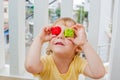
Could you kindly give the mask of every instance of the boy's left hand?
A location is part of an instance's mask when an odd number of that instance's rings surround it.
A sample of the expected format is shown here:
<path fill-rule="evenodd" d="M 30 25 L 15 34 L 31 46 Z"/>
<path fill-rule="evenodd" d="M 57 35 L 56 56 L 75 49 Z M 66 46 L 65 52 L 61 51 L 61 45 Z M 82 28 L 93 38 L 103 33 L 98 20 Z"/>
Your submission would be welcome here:
<path fill-rule="evenodd" d="M 87 38 L 85 30 L 86 29 L 82 26 L 84 25 L 78 24 L 77 24 L 73 26 L 73 28 L 75 32 L 75 37 L 73 41 L 76 45 L 81 46 L 82 46 L 87 42 Z"/>

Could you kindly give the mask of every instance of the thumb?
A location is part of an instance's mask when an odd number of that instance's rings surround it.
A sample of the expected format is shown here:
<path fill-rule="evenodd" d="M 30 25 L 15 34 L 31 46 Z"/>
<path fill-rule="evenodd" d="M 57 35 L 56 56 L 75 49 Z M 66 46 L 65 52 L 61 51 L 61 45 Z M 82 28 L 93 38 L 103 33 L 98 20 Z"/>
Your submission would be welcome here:
<path fill-rule="evenodd" d="M 50 40 L 55 37 L 57 36 L 55 35 L 50 34 Z"/>

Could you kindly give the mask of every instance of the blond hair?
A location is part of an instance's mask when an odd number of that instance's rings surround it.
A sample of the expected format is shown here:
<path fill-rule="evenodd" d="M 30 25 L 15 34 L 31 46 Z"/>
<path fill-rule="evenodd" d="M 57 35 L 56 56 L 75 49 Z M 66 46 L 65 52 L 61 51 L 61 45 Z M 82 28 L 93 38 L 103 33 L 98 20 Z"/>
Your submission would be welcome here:
<path fill-rule="evenodd" d="M 63 17 L 65 18 L 60 18 L 55 21 L 52 25 L 53 26 L 60 22 L 61 23 L 66 26 L 68 26 L 68 23 L 73 23 L 71 26 L 76 24 L 76 22 L 72 19 L 68 17 Z"/>
<path fill-rule="evenodd" d="M 69 26 L 69 23 L 71 23 L 71 27 L 72 26 L 76 24 L 77 24 L 74 20 L 68 17 L 63 17 L 65 18 L 60 18 L 55 21 L 52 25 L 53 26 L 54 26 L 58 23 L 60 22 L 61 23 L 66 26 Z M 53 53 L 53 52 L 48 45 L 46 52 L 47 55 L 49 55 Z M 80 55 L 80 53 L 82 50 L 79 46 L 80 52 L 75 52 L 75 54 Z"/>

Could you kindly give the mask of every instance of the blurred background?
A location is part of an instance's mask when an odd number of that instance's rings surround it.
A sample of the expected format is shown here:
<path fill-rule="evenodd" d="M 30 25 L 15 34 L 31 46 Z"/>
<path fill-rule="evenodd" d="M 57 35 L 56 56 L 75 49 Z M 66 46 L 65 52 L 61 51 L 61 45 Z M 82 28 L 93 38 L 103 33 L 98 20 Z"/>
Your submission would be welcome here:
<path fill-rule="evenodd" d="M 61 17 L 70 17 L 80 24 L 84 25 L 87 35 L 89 41 L 93 47 L 98 53 L 98 54 L 101 58 L 106 69 L 106 74 L 103 78 L 98 80 L 117 80 L 120 78 L 118 74 L 120 73 L 118 69 L 119 69 L 120 64 L 119 63 L 119 56 L 120 58 L 119 52 L 120 42 L 119 40 L 120 38 L 118 34 L 120 33 L 118 30 L 120 30 L 118 26 L 120 26 L 119 22 L 120 16 L 120 1 L 118 0 L 67 0 L 16 0 L 0 0 L 0 80 L 8 80 L 6 79 L 13 80 L 23 80 L 27 79 L 29 80 L 33 80 L 37 79 L 30 74 L 25 71 L 24 66 L 24 64 L 25 56 L 32 42 L 34 37 L 40 32 L 42 27 L 49 25 L 57 19 Z M 80 75 L 80 80 L 94 80 L 89 78 L 88 78 L 83 75 Z M 46 43 L 43 48 L 43 55 L 44 53 L 47 45 Z"/>

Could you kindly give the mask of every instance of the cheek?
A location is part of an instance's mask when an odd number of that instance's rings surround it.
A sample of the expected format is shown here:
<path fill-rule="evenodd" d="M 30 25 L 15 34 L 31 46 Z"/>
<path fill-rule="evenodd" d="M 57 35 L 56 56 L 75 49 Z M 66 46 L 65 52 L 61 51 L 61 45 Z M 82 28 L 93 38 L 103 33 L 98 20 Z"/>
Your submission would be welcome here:
<path fill-rule="evenodd" d="M 69 44 L 74 45 L 75 45 L 73 41 L 73 39 L 69 38 L 68 38 L 66 42 L 67 42 L 68 46 Z"/>
<path fill-rule="evenodd" d="M 54 43 L 55 39 L 55 37 L 53 37 L 50 41 L 51 44 Z"/>
<path fill-rule="evenodd" d="M 52 48 L 54 44 L 55 40 L 55 38 L 52 38 L 49 43 L 50 47 Z"/>
<path fill-rule="evenodd" d="M 69 47 L 74 48 L 75 46 L 72 40 L 71 39 L 67 39 L 66 41 L 66 45 Z"/>
<path fill-rule="evenodd" d="M 66 50 L 70 52 L 75 52 L 76 47 L 71 41 L 67 41 L 66 46 Z"/>
<path fill-rule="evenodd" d="M 49 44 L 50 48 L 52 48 L 53 43 L 52 40 Z"/>

